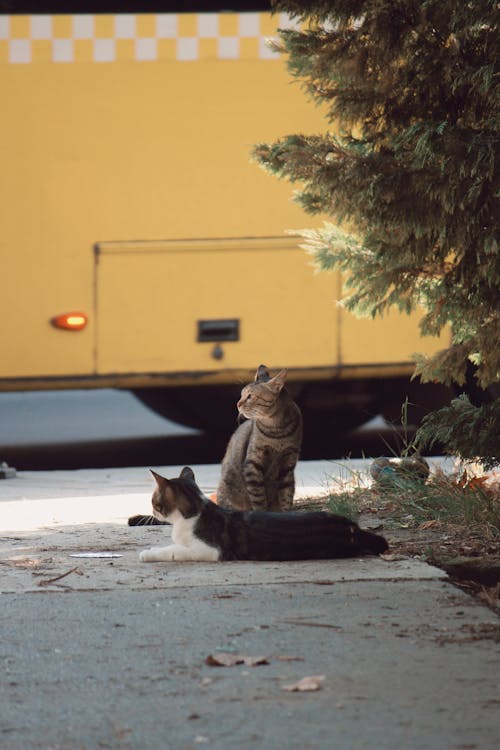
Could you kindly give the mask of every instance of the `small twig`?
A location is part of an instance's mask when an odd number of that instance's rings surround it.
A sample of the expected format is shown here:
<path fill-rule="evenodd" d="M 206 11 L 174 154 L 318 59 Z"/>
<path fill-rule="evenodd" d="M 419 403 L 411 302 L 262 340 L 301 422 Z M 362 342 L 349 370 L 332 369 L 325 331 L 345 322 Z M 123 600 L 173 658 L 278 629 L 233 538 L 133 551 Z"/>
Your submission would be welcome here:
<path fill-rule="evenodd" d="M 328 628 L 338 630 L 342 630 L 343 627 L 328 623 L 323 623 L 301 620 L 286 619 L 288 620 L 282 620 L 281 622 L 294 625 L 302 625 L 306 626 Z"/>
<path fill-rule="evenodd" d="M 38 582 L 38 586 L 45 586 L 50 585 L 64 578 L 72 573 L 76 573 L 79 575 L 83 575 L 82 571 L 77 567 L 75 567 L 60 575 L 56 577 L 46 580 L 42 580 Z"/>

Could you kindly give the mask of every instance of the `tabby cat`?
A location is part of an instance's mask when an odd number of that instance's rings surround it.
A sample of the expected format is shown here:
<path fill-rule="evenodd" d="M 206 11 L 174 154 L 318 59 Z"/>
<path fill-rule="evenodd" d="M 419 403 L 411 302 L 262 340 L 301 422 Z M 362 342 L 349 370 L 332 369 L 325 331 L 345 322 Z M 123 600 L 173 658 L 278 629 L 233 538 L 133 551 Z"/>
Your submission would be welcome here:
<path fill-rule="evenodd" d="M 286 370 L 282 370 L 272 378 L 265 365 L 259 365 L 253 382 L 244 387 L 237 405 L 238 413 L 248 420 L 241 423 L 231 437 L 221 467 L 221 476 L 217 491 L 217 501 L 220 506 L 241 510 L 255 510 L 276 512 L 289 510 L 292 505 L 295 487 L 294 471 L 299 455 L 302 438 L 302 419 L 300 409 L 285 388 Z"/>
<path fill-rule="evenodd" d="M 326 512 L 284 512 L 276 513 L 253 511 L 240 511 L 221 508 L 204 495 L 196 483 L 192 468 L 185 467 L 178 478 L 167 479 L 152 471 L 156 484 L 152 497 L 154 515 L 158 520 L 172 524 L 172 545 L 145 550 L 140 553 L 140 561 L 146 562 L 243 560 L 270 560 L 274 561 L 341 558 L 383 553 L 388 547 L 385 539 L 368 531 L 361 530 L 357 524 L 346 518 Z"/>
<path fill-rule="evenodd" d="M 247 418 L 238 427 L 230 439 L 221 467 L 221 476 L 217 491 L 217 501 L 220 506 L 239 510 L 286 511 L 291 508 L 295 489 L 294 471 L 299 455 L 302 437 L 302 419 L 300 410 L 285 388 L 286 370 L 281 370 L 273 379 L 265 365 L 260 365 L 256 372 L 254 381 L 243 388 L 237 407 L 240 417 Z M 129 519 L 129 525 L 148 525 L 164 523 L 152 516 L 135 515 Z"/>

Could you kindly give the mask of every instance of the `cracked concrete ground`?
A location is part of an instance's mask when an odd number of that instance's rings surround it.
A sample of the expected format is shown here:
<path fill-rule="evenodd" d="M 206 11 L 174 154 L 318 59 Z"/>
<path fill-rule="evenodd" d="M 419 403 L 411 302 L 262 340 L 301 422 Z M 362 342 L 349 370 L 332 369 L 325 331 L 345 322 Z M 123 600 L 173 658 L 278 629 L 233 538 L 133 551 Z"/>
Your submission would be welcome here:
<path fill-rule="evenodd" d="M 126 527 L 128 514 L 149 511 L 150 482 L 145 469 L 26 473 L 0 484 L 0 747 L 4 750 L 187 749 L 205 746 L 220 749 L 355 750 L 362 748 L 442 750 L 491 749 L 498 747 L 500 696 L 498 690 L 498 620 L 495 614 L 450 584 L 444 573 L 415 559 L 384 560 L 378 558 L 287 563 L 184 563 L 140 564 L 137 552 L 170 534 L 167 527 Z M 330 462 L 306 462 L 298 466 L 299 492 L 325 491 L 325 477 L 334 470 Z M 206 658 L 223 654 L 239 657 L 266 657 L 263 665 L 210 666 Z M 209 492 L 216 484 L 218 467 L 197 467 L 198 482 Z M 315 690 L 290 692 L 283 688 L 308 676 L 320 677 Z M 72 557 L 89 553 L 109 555 L 105 557 Z M 176 469 L 159 468 L 169 477 Z"/>

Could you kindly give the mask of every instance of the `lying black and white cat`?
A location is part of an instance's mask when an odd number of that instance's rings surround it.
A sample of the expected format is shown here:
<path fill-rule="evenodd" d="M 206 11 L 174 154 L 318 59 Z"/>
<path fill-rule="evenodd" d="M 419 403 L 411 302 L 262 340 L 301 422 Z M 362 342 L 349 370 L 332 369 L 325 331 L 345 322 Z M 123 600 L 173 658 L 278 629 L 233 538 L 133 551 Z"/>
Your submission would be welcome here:
<path fill-rule="evenodd" d="M 167 479 L 152 471 L 156 484 L 152 499 L 154 515 L 159 521 L 172 524 L 172 545 L 142 551 L 139 558 L 142 562 L 248 560 L 295 560 L 341 558 L 383 553 L 388 547 L 385 539 L 368 531 L 361 530 L 357 524 L 347 518 L 326 512 L 287 512 L 237 511 L 219 507 L 204 495 L 196 483 L 193 471 L 185 466 L 178 478 Z"/>

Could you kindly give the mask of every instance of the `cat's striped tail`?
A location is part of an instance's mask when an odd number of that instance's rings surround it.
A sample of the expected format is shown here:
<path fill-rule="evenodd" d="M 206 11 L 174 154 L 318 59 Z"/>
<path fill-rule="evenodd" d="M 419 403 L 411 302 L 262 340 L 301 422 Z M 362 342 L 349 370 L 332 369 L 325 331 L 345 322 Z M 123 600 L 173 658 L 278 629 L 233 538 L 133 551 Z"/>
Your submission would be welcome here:
<path fill-rule="evenodd" d="M 167 522 L 159 521 L 155 516 L 151 515 L 135 515 L 128 518 L 128 526 L 138 526 L 161 525 L 168 525 Z"/>

